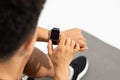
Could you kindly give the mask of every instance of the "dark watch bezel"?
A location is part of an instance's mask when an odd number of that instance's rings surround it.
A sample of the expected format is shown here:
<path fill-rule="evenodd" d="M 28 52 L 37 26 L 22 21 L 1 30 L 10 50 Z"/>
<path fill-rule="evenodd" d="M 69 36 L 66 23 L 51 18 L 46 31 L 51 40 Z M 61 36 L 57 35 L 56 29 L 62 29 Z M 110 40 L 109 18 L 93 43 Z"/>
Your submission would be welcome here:
<path fill-rule="evenodd" d="M 58 28 L 54 28 L 51 30 L 50 39 L 52 40 L 52 44 L 57 45 L 59 38 L 60 29 Z"/>

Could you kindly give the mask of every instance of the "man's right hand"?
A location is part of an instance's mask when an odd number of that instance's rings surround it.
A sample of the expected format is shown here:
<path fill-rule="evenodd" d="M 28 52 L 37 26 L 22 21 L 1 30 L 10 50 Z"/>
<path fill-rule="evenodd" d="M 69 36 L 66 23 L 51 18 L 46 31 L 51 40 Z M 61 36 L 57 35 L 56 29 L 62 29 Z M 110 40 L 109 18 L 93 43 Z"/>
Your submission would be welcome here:
<path fill-rule="evenodd" d="M 61 34 L 60 37 L 60 41 L 57 48 L 55 49 L 54 50 L 52 44 L 51 40 L 49 40 L 48 45 L 48 53 L 53 63 L 54 68 L 55 72 L 55 76 L 56 78 L 55 79 L 57 80 L 58 77 L 58 80 L 68 80 L 69 71 L 68 68 L 69 70 L 69 65 L 73 58 L 75 52 L 78 51 L 80 46 L 78 45 L 80 44 L 76 44 L 75 41 L 70 38 L 66 37 L 65 36 Z"/>

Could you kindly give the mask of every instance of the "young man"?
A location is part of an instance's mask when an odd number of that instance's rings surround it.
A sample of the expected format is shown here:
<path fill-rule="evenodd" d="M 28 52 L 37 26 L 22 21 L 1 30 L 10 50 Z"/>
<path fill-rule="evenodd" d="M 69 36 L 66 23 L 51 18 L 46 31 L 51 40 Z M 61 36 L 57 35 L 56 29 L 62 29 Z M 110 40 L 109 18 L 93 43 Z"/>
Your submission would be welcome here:
<path fill-rule="evenodd" d="M 77 77 L 83 69 L 86 69 L 86 62 L 87 64 L 86 58 L 81 57 L 76 60 L 81 60 L 79 61 L 72 61 L 71 66 L 71 68 L 69 65 L 76 51 L 81 50 L 83 51 L 87 49 L 87 47 L 86 42 L 79 29 L 73 29 L 61 32 L 60 33 L 59 41 L 58 46 L 55 50 L 52 47 L 52 42 L 49 38 L 50 30 L 45 29 L 36 27 L 39 15 L 40 15 L 42 9 L 45 2 L 45 0 L 0 0 L 0 72 L 0 80 L 20 80 L 23 73 L 28 75 L 32 77 L 44 77 L 42 76 L 54 77 L 54 80 L 68 80 L 70 76 L 69 75 L 73 76 L 70 78 L 73 80 L 77 80 L 81 78 Z M 43 52 L 36 48 L 34 48 L 34 44 L 36 40 L 41 41 L 49 41 L 48 44 L 48 52 L 49 56 L 44 54 Z M 75 69 L 78 63 L 77 64 L 74 62 L 80 62 L 81 61 L 85 63 L 84 67 L 78 71 L 77 73 Z M 70 75 L 74 72 L 72 71 L 75 71 L 73 75 Z M 69 35 L 69 33 L 73 34 L 74 35 Z M 78 35 L 80 36 L 76 36 L 76 34 Z"/>

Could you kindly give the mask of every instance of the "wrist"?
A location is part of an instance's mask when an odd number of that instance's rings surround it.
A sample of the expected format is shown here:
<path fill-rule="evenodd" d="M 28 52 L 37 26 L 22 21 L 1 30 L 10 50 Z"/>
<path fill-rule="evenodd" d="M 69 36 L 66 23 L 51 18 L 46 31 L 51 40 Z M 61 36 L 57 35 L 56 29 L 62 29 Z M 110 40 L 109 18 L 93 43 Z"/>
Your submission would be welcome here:
<path fill-rule="evenodd" d="M 56 67 L 54 68 L 55 72 L 55 80 L 68 80 L 69 74 L 69 67 L 67 66 L 61 66 L 63 67 L 60 66 L 58 67 Z"/>
<path fill-rule="evenodd" d="M 40 27 L 37 27 L 37 41 L 39 41 L 48 42 L 49 38 L 50 30 Z"/>

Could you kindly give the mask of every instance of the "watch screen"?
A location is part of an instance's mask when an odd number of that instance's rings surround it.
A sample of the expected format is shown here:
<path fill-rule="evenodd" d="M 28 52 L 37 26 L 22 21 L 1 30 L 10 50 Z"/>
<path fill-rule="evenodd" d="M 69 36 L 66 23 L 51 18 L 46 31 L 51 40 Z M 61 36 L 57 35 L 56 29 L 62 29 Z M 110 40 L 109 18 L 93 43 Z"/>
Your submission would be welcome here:
<path fill-rule="evenodd" d="M 51 37 L 49 37 L 53 40 L 58 40 L 59 38 L 59 31 L 57 30 L 52 30 Z"/>

